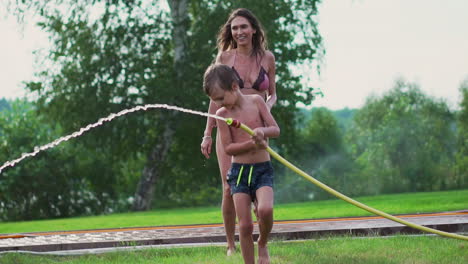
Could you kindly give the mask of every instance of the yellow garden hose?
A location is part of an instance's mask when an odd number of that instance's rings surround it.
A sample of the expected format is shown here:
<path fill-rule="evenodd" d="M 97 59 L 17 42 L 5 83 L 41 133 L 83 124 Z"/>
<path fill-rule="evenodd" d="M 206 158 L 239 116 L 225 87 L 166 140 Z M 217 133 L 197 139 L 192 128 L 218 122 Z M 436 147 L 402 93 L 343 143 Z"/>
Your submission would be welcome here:
<path fill-rule="evenodd" d="M 413 228 L 423 231 L 436 234 L 447 237 L 464 240 L 468 241 L 468 236 L 465 236 L 446 232 L 430 228 L 406 221 L 400 218 L 391 215 L 376 209 L 368 206 L 348 197 L 345 195 L 340 193 L 319 181 L 314 178 L 298 168 L 282 157 L 269 147 L 267 147 L 267 150 L 273 158 L 277 159 L 277 160 L 290 169 L 314 184 L 331 194 L 339 198 L 360 208 L 380 216 L 384 217 L 388 219 Z M 255 134 L 251 129 L 237 120 L 234 120 L 231 118 L 226 119 L 226 123 L 230 126 L 243 129 L 244 130 L 251 135 Z"/>

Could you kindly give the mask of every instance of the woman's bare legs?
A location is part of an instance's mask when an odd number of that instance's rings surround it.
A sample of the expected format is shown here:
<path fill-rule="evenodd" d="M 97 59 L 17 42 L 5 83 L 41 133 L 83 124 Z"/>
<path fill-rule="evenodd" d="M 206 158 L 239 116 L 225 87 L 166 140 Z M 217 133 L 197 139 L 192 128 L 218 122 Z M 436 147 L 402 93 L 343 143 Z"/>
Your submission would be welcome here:
<path fill-rule="evenodd" d="M 231 165 L 231 156 L 226 154 L 223 147 L 221 143 L 219 133 L 216 139 L 216 152 L 218 160 L 222 182 L 223 191 L 222 202 L 222 212 L 225 231 L 226 235 L 227 245 L 227 255 L 229 256 L 235 252 L 235 235 L 236 213 L 234 205 L 233 199 L 230 192 L 230 188 L 227 182 L 227 173 Z"/>

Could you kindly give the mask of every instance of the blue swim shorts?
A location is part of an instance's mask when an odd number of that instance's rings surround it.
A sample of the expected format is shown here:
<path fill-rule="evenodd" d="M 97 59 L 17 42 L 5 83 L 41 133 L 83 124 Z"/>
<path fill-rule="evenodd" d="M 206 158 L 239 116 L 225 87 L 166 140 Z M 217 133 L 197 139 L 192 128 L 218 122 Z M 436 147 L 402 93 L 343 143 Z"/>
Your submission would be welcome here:
<path fill-rule="evenodd" d="M 232 163 L 227 175 L 227 181 L 230 187 L 232 196 L 236 193 L 245 193 L 251 196 L 252 201 L 255 201 L 256 197 L 256 191 L 260 188 L 265 186 L 269 186 L 273 188 L 274 178 L 274 171 L 270 160 L 265 162 L 250 164 Z"/>

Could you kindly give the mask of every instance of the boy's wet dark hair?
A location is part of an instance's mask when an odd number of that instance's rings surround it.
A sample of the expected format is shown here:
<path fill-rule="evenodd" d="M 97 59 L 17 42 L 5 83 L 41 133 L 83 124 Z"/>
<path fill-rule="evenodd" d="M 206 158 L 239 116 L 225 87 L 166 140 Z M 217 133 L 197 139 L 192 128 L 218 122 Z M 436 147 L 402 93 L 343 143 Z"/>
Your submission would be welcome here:
<path fill-rule="evenodd" d="M 218 85 L 222 89 L 228 91 L 232 91 L 232 85 L 234 82 L 239 83 L 239 80 L 232 68 L 226 65 L 222 64 L 211 64 L 207 69 L 204 74 L 203 87 L 204 92 L 209 96 L 210 96 L 212 90 L 215 85 Z"/>

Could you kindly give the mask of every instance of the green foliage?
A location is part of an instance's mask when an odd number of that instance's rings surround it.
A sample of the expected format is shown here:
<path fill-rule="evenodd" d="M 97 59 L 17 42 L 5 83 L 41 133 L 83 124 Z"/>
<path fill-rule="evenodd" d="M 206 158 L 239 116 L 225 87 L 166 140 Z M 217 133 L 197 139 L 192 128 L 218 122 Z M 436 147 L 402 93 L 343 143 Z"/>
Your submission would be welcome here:
<path fill-rule="evenodd" d="M 308 125 L 304 131 L 304 141 L 306 154 L 311 157 L 316 159 L 322 157 L 326 155 L 334 152 L 340 149 L 342 145 L 341 132 L 338 126 L 338 123 L 331 111 L 325 108 L 320 108 L 313 112 L 312 118 Z"/>
<path fill-rule="evenodd" d="M 39 111 L 62 124 L 67 133 L 74 131 L 83 126 L 94 122 L 100 117 L 147 102 L 172 102 L 163 88 L 170 87 L 170 73 L 167 69 L 172 65 L 169 49 L 170 47 L 169 24 L 163 12 L 149 14 L 145 19 L 141 19 L 139 10 L 123 4 L 117 5 L 109 4 L 98 21 L 91 20 L 81 7 L 72 12 L 72 16 L 67 18 L 55 13 L 44 15 L 44 22 L 40 23 L 43 29 L 51 34 L 55 42 L 48 59 L 60 72 L 55 72 L 45 68 L 41 75 L 42 83 L 29 83 L 28 88 L 39 95 L 38 105 Z M 91 146 L 108 146 L 111 150 L 111 159 L 125 159 L 128 155 L 149 147 L 148 142 L 157 132 L 154 125 L 157 121 L 156 115 L 139 115 L 116 120 L 110 125 L 104 126 L 95 132 L 93 137 L 81 139 Z"/>
<path fill-rule="evenodd" d="M 9 103 L 8 102 L 5 98 L 1 98 L 0 101 L 0 112 L 6 109 L 7 110 L 9 110 L 11 108 Z"/>
<path fill-rule="evenodd" d="M 462 99 L 460 103 L 460 110 L 457 117 L 458 130 L 457 139 L 457 147 L 458 149 L 456 155 L 456 181 L 455 185 L 458 187 L 464 187 L 468 186 L 468 79 L 462 83 L 460 87 L 460 91 Z"/>
<path fill-rule="evenodd" d="M 346 108 L 334 111 L 333 112 L 336 119 L 340 127 L 343 132 L 346 132 L 349 127 L 350 127 L 355 114 L 357 111 L 357 109 L 350 109 L 346 107 Z"/>
<path fill-rule="evenodd" d="M 455 148 L 454 127 L 454 117 L 444 102 L 433 99 L 423 94 L 417 85 L 399 80 L 391 91 L 379 98 L 375 97 L 369 98 L 364 107 L 356 114 L 353 125 L 347 136 L 347 141 L 358 166 L 356 178 L 362 178 L 361 191 L 365 193 L 387 193 L 413 191 L 428 191 L 455 187 L 456 177 L 453 172 L 453 156 Z"/>
<path fill-rule="evenodd" d="M 32 158 L 28 158 L 13 168 L 6 168 L 0 175 L 0 220 L 21 220 L 60 217 L 101 212 L 110 207 L 109 193 L 103 192 L 103 186 L 98 182 L 111 173 L 106 167 L 106 161 L 91 151 L 84 149 L 79 145 L 72 145 L 67 142 L 51 150 L 43 151 Z M 31 153 L 35 147 L 39 147 L 57 138 L 62 132 L 60 126 L 47 124 L 42 117 L 37 115 L 32 104 L 23 100 L 16 100 L 11 104 L 12 110 L 0 112 L 0 160 L 5 161 L 18 158 L 24 153 Z"/>
<path fill-rule="evenodd" d="M 206 111 L 208 107 L 208 99 L 201 91 L 203 72 L 216 56 L 216 34 L 233 8 L 247 7 L 255 13 L 265 26 L 270 48 L 276 56 L 279 101 L 272 111 L 283 130 L 288 131 L 277 145 L 280 151 L 292 151 L 295 145 L 296 105 L 299 101 L 307 105 L 313 100 L 316 89 L 301 86 L 299 76 L 294 76 L 289 67 L 293 64 L 307 63 L 319 59 L 322 53 L 321 39 L 316 22 L 317 0 L 299 1 L 225 1 L 215 2 L 202 0 L 189 2 L 188 62 L 180 68 L 173 68 L 174 58 L 173 27 L 168 10 L 164 9 L 158 0 L 148 2 L 136 1 L 93 1 L 90 7 L 88 1 L 60 1 L 62 8 L 36 3 L 17 3 L 19 12 L 29 9 L 38 10 L 42 20 L 40 24 L 43 30 L 49 33 L 53 43 L 51 52 L 46 55 L 47 67 L 38 74 L 38 81 L 29 83 L 28 89 L 38 95 L 37 109 L 52 121 L 60 123 L 66 133 L 70 133 L 111 113 L 138 105 L 152 103 L 176 104 L 191 109 Z M 215 158 L 205 161 L 199 152 L 200 136 L 204 128 L 205 119 L 191 116 L 179 115 L 171 119 L 165 111 L 155 111 L 150 114 L 135 114 L 118 119 L 97 129 L 85 137 L 78 139 L 87 149 L 100 148 L 107 150 L 100 153 L 112 166 L 113 180 L 105 178 L 107 182 L 116 183 L 124 179 L 130 183 L 124 187 L 109 186 L 107 192 L 114 193 L 118 191 L 127 194 L 135 190 L 134 176 L 140 174 L 151 149 L 162 139 L 161 134 L 164 126 L 171 126 L 175 131 L 168 158 L 164 162 L 156 187 L 156 206 L 209 204 L 220 200 L 220 182 Z M 177 79 L 177 71 L 183 71 L 183 80 Z M 63 10 L 71 11 L 63 14 Z"/>
<path fill-rule="evenodd" d="M 347 129 L 351 126 L 354 116 L 358 109 L 351 109 L 347 107 L 342 109 L 336 110 L 330 110 L 337 122 L 340 129 L 343 133 L 347 131 Z M 302 121 L 296 125 L 300 130 L 305 129 L 306 125 L 310 122 L 310 120 L 316 111 L 320 111 L 324 107 L 317 107 L 309 109 L 301 108 L 299 111 L 298 118 Z"/>
<path fill-rule="evenodd" d="M 158 207 L 198 206 L 203 205 L 210 205 L 219 203 L 222 192 L 218 166 L 215 153 L 213 147 L 211 158 L 207 160 L 205 157 L 198 153 L 199 149 L 192 146 L 199 146 L 201 139 L 195 131 L 204 131 L 201 126 L 197 130 L 193 126 L 193 117 L 189 116 L 180 116 L 180 128 L 176 132 L 169 156 L 170 163 L 164 165 L 164 173 L 168 177 L 161 177 L 156 186 L 156 191 L 155 195 Z M 196 120 L 202 124 L 206 119 L 197 117 Z M 187 136 L 187 133 L 195 134 L 195 136 Z M 215 137 L 212 142 L 215 142 Z"/>
<path fill-rule="evenodd" d="M 349 188 L 352 184 L 349 180 L 349 174 L 353 168 L 351 159 L 345 148 L 343 140 L 343 133 L 333 112 L 325 108 L 316 108 L 311 111 L 309 120 L 301 131 L 300 136 L 300 148 L 297 149 L 294 159 L 301 168 L 318 180 L 342 192 L 347 192 Z M 280 201 L 288 201 L 330 198 L 330 195 L 324 191 L 308 183 L 307 181 L 288 171 L 279 181 L 280 189 L 278 195 Z"/>

